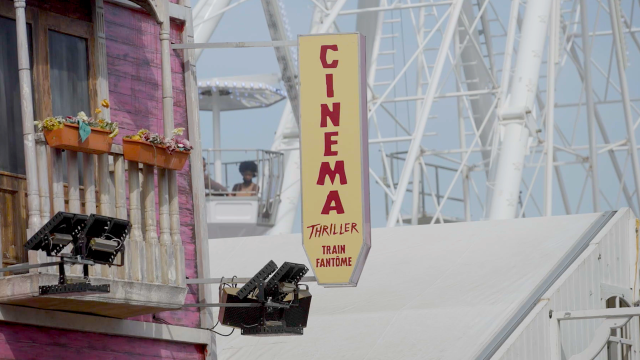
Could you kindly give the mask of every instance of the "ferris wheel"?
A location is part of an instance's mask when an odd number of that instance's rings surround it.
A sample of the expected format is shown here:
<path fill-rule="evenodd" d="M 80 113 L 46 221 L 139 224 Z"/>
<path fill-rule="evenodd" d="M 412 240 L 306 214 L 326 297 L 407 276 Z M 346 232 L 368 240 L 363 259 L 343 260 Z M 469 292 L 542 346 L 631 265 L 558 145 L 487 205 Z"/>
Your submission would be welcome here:
<path fill-rule="evenodd" d="M 309 33 L 352 32 L 337 25 L 337 20 L 348 19 L 366 39 L 371 191 L 371 206 L 385 209 L 386 226 L 425 224 L 594 212 L 628 207 L 640 215 L 640 164 L 636 139 L 640 117 L 640 18 L 640 1 L 633 0 L 301 0 L 314 7 Z M 206 43 L 223 15 L 241 6 L 262 6 L 280 69 L 281 86 L 272 84 L 246 92 L 251 99 L 238 106 L 267 106 L 281 99 L 287 101 L 270 151 L 283 153 L 276 212 L 269 231 L 274 234 L 291 232 L 300 195 L 300 158 L 299 154 L 297 60 L 295 46 L 284 46 L 293 41 L 284 4 L 278 0 L 200 0 L 194 9 L 195 43 Z M 222 87 L 203 83 L 201 93 L 217 93 Z M 229 85 L 227 90 L 233 97 L 234 89 Z"/>

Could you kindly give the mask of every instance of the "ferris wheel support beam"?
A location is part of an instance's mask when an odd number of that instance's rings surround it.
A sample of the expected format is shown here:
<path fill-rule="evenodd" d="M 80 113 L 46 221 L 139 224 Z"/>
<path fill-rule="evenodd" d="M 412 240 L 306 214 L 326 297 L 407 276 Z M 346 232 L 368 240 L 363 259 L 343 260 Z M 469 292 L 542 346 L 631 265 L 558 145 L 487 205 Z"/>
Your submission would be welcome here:
<path fill-rule="evenodd" d="M 396 191 L 396 197 L 390 210 L 387 221 L 387 227 L 394 227 L 400 214 L 400 212 L 409 181 L 412 175 L 412 169 L 420 153 L 422 136 L 434 99 L 442 72 L 458 22 L 462 8 L 463 0 L 454 0 L 450 8 L 449 20 L 442 38 L 442 42 L 438 52 L 425 97 L 424 103 L 419 120 L 412 135 L 412 139 L 398 184 Z"/>
<path fill-rule="evenodd" d="M 208 42 L 219 23 L 224 13 L 222 10 L 228 7 L 231 0 L 200 0 L 196 5 L 193 11 L 194 33 L 194 43 L 204 43 Z M 195 49 L 195 55 L 196 63 L 202 53 L 203 49 Z"/>
<path fill-rule="evenodd" d="M 552 0 L 537 0 L 527 2 L 526 10 L 521 33 L 520 47 L 516 61 L 516 65 L 507 103 L 503 103 L 499 112 L 504 132 L 504 138 L 497 164 L 495 184 L 489 214 L 489 219 L 515 219 L 518 202 L 520 185 L 522 180 L 522 173 L 529 136 L 529 130 L 526 125 L 526 117 L 531 111 L 538 86 L 538 81 L 546 37 L 548 20 Z"/>
<path fill-rule="evenodd" d="M 554 129 L 555 92 L 556 78 L 556 63 L 558 59 L 559 21 L 559 17 L 560 5 L 559 0 L 552 0 L 551 17 L 549 29 L 549 39 L 547 67 L 547 100 L 545 109 L 546 115 L 546 134 L 545 138 L 546 144 L 546 158 L 545 171 L 544 194 L 544 216 L 552 216 L 553 182 L 554 160 L 554 149 L 553 145 Z"/>
<path fill-rule="evenodd" d="M 640 167 L 636 143 L 633 119 L 633 115 L 631 111 L 627 80 L 625 70 L 625 55 L 623 51 L 623 34 L 621 34 L 622 27 L 619 23 L 622 21 L 619 7 L 619 3 L 614 0 L 610 0 L 609 3 L 610 6 L 609 11 L 611 19 L 611 26 L 613 30 L 614 42 L 616 57 L 617 71 L 619 75 L 620 87 L 623 102 L 623 106 L 628 139 L 629 149 L 634 177 L 638 205 L 640 208 Z"/>
<path fill-rule="evenodd" d="M 624 175 L 623 173 L 614 149 L 609 149 L 608 151 L 610 159 L 619 182 L 622 182 L 622 190 L 628 205 L 636 214 L 636 208 L 633 203 L 632 196 L 627 186 L 624 182 Z M 608 133 L 604 125 L 604 123 L 597 107 L 594 107 L 595 112 L 594 113 L 599 130 L 604 142 L 607 144 L 611 143 Z M 578 54 L 575 46 L 571 46 L 569 56 L 569 58 L 574 64 L 581 81 L 584 81 L 584 71 L 581 65 L 578 61 Z"/>
<path fill-rule="evenodd" d="M 587 106 L 587 114 L 589 153 L 589 158 L 592 186 L 592 199 L 594 212 L 598 212 L 600 208 L 599 203 L 599 189 L 596 142 L 595 115 L 595 108 L 592 89 L 591 58 L 592 38 L 589 37 L 589 33 L 586 0 L 580 0 L 580 7 L 581 30 L 583 46 L 584 78 L 584 84 Z"/>

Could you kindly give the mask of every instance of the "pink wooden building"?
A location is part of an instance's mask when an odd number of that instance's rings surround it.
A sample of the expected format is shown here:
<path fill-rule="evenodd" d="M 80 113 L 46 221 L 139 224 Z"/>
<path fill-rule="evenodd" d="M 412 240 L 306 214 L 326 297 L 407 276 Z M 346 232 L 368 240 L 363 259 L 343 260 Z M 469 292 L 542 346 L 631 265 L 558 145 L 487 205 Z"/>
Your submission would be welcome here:
<path fill-rule="evenodd" d="M 60 297 L 38 295 L 38 286 L 56 284 L 58 275 L 55 267 L 0 275 L 0 359 L 194 359 L 215 358 L 209 319 L 195 307 L 183 306 L 204 301 L 204 290 L 195 285 L 186 285 L 186 278 L 205 277 L 207 264 L 201 258 L 201 244 L 208 238 L 204 210 L 203 165 L 199 139 L 198 98 L 193 50 L 172 50 L 171 44 L 194 41 L 190 0 L 0 0 L 0 240 L 3 266 L 25 263 L 35 264 L 49 261 L 44 254 L 24 250 L 25 241 L 57 212 L 94 213 L 129 219 L 132 226 L 122 267 L 95 266 L 91 274 L 92 284 L 110 284 L 109 294 Z M 42 135 L 34 129 L 34 121 L 57 115 L 74 115 L 81 110 L 91 114 L 104 98 L 112 104 L 104 114 L 106 118 L 119 123 L 120 132 L 108 154 L 90 155 L 49 148 Z M 143 128 L 162 134 L 181 126 L 194 148 L 185 169 L 175 172 L 124 160 L 121 138 Z M 80 276 L 79 269 L 72 267 L 71 276 Z"/>

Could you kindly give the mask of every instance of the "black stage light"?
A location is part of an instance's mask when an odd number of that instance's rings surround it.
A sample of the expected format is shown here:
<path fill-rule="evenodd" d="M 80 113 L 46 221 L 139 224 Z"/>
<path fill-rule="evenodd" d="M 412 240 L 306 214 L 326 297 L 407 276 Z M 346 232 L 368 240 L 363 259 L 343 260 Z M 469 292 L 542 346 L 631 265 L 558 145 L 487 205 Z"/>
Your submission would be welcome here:
<path fill-rule="evenodd" d="M 268 277 L 278 269 L 276 263 L 271 260 L 271 261 L 264 266 L 257 274 L 253 276 L 251 280 L 248 282 L 238 291 L 237 296 L 241 299 L 245 298 L 246 296 L 257 288 L 259 283 L 266 281 Z"/>
<path fill-rule="evenodd" d="M 48 256 L 56 256 L 70 243 L 76 239 L 82 231 L 88 218 L 87 215 L 69 213 L 65 212 L 58 212 L 27 241 L 25 248 L 29 250 L 41 250 L 46 252 Z"/>
<path fill-rule="evenodd" d="M 243 335 L 264 336 L 303 335 L 303 328 L 307 326 L 308 316 L 312 297 L 307 287 L 301 289 L 298 283 L 309 270 L 305 265 L 286 262 L 275 272 L 275 262 L 271 261 L 240 289 L 233 287 L 221 286 L 220 295 L 220 303 L 230 306 L 222 306 L 219 315 L 219 321 L 224 325 L 241 329 Z M 238 304 L 245 304 L 252 307 L 239 307 Z M 267 277 L 274 272 L 273 276 L 267 281 Z"/>
<path fill-rule="evenodd" d="M 55 295 L 75 293 L 106 292 L 110 291 L 109 285 L 90 285 L 88 274 L 88 267 L 97 264 L 123 266 L 124 244 L 132 226 L 129 221 L 95 214 L 87 215 L 59 212 L 25 243 L 25 249 L 45 251 L 48 256 L 59 256 L 61 260 L 53 263 L 28 265 L 24 268 L 32 268 L 57 265 L 59 269 L 59 280 L 57 285 L 40 286 L 39 291 L 40 295 Z M 84 279 L 80 280 L 67 279 L 65 272 L 64 265 L 83 265 Z M 61 253 L 61 252 L 71 243 L 71 253 Z M 122 259 L 118 265 L 113 262 L 120 253 Z M 3 269 L 1 271 L 12 271 L 14 267 Z"/>
<path fill-rule="evenodd" d="M 288 293 L 293 293 L 296 288 L 298 283 L 308 271 L 308 269 L 305 265 L 287 262 L 285 262 L 268 281 L 265 286 L 267 292 L 267 296 L 271 296 L 275 299 L 279 300 L 283 300 Z"/>
<path fill-rule="evenodd" d="M 131 225 L 130 221 L 100 215 L 90 214 L 80 238 L 78 246 L 83 247 L 73 252 L 76 254 L 82 253 L 86 258 L 91 260 L 98 264 L 123 266 L 122 258 L 119 264 L 113 264 L 119 253 L 124 253 L 124 242 L 131 229 Z"/>

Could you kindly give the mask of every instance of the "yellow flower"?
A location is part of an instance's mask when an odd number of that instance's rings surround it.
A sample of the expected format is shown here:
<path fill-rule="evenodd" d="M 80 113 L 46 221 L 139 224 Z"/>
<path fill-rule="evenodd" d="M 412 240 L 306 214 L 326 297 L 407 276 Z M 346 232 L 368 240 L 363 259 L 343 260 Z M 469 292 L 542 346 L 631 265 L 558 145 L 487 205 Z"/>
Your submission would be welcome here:
<path fill-rule="evenodd" d="M 183 128 L 176 128 L 172 131 L 173 135 L 182 135 L 185 129 Z"/>
<path fill-rule="evenodd" d="M 103 111 L 99 108 L 96 108 L 95 110 L 95 114 L 99 114 Z"/>
<path fill-rule="evenodd" d="M 141 140 L 141 137 L 138 135 L 134 135 L 130 137 L 130 139 L 135 140 Z"/>
<path fill-rule="evenodd" d="M 109 100 L 105 99 L 101 102 L 101 106 L 108 109 L 110 106 Z"/>

